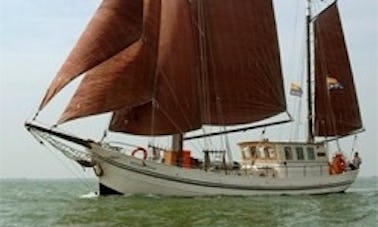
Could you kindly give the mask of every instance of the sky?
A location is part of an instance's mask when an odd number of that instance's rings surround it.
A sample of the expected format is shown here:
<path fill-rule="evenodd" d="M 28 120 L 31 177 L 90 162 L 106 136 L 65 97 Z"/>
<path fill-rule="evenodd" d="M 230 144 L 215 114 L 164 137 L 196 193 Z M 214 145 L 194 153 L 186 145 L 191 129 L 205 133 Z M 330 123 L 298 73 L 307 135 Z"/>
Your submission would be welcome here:
<path fill-rule="evenodd" d="M 48 150 L 36 142 L 23 126 L 24 122 L 31 119 L 48 86 L 98 6 L 100 0 L 53 0 L 0 0 L 0 168 L 0 178 L 73 178 L 92 177 L 93 173 L 89 171 L 84 172 L 78 165 L 68 160 L 59 153 Z M 378 78 L 378 0 L 339 0 L 339 6 L 354 74 L 363 121 L 366 131 L 358 136 L 357 147 L 362 157 L 361 176 L 378 176 Z M 304 23 L 304 0 L 274 0 L 281 52 L 281 57 L 286 89 L 292 81 L 297 83 L 303 71 L 303 57 Z M 109 119 L 107 114 L 67 123 L 63 129 L 86 138 L 99 139 Z M 41 114 L 38 120 L 50 125 L 54 124 L 72 94 L 77 82 L 64 89 Z M 228 136 L 232 144 L 242 141 L 258 139 L 259 131 L 245 134 L 235 134 Z M 291 134 L 293 128 L 286 127 L 267 129 L 268 136 L 283 138 Z M 288 96 L 288 110 L 296 117 L 296 106 L 297 98 Z M 350 155 L 353 138 L 347 138 L 340 143 L 346 154 Z M 304 135 L 304 127 L 300 120 L 297 126 L 300 133 Z M 125 138 L 135 142 L 138 138 Z"/>

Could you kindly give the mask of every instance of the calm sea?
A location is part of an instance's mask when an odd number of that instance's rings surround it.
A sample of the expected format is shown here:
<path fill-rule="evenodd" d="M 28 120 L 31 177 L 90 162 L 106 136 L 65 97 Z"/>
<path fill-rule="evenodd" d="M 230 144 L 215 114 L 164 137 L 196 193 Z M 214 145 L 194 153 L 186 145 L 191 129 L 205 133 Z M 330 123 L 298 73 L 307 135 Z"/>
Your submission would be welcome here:
<path fill-rule="evenodd" d="M 96 180 L 0 180 L 0 226 L 113 226 L 262 226 L 365 226 L 378 226 L 378 178 L 360 178 L 346 193 L 340 194 L 309 196 L 269 196 L 247 197 L 211 197 L 183 198 L 163 197 L 152 195 L 138 195 L 102 197 L 96 197 L 94 193 L 97 189 Z"/>

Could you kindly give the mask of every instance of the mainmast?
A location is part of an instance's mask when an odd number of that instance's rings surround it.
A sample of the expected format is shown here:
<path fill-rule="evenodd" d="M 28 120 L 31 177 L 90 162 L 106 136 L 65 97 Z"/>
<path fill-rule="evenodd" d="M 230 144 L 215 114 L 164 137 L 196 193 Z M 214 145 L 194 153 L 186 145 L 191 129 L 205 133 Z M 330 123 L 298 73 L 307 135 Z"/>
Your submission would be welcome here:
<path fill-rule="evenodd" d="M 307 86 L 308 116 L 308 121 L 307 130 L 308 128 L 307 142 L 310 143 L 314 142 L 313 123 L 313 117 L 312 92 L 311 85 L 312 87 L 311 80 L 311 71 L 312 67 L 311 62 L 311 0 L 306 0 L 307 2 L 306 22 L 307 52 Z"/>
<path fill-rule="evenodd" d="M 172 136 L 172 149 L 173 151 L 181 153 L 183 149 L 183 134 L 175 134 L 173 135 Z"/>

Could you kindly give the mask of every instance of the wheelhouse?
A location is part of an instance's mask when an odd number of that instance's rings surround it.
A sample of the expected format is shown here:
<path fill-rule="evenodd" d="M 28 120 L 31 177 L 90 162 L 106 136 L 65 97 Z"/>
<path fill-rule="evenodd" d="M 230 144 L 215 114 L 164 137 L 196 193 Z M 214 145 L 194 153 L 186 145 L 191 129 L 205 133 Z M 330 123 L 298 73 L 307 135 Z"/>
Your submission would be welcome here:
<path fill-rule="evenodd" d="M 266 140 L 263 141 L 243 142 L 238 144 L 241 150 L 241 169 L 261 176 L 288 177 L 305 177 L 311 175 L 328 175 L 328 153 L 324 143 L 311 144 L 292 142 L 273 142 Z"/>
<path fill-rule="evenodd" d="M 243 162 L 279 162 L 286 161 L 287 163 L 304 162 L 328 162 L 328 154 L 323 143 L 317 144 L 296 143 L 288 142 L 279 142 L 259 141 L 257 142 L 244 142 L 238 144 L 241 149 L 241 158 Z"/>

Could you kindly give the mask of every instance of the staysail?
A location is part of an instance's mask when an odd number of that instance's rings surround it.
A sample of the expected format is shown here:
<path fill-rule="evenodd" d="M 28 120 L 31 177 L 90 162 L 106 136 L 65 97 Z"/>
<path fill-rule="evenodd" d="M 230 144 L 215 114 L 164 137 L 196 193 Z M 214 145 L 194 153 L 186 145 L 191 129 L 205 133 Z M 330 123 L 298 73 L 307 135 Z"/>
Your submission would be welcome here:
<path fill-rule="evenodd" d="M 315 32 L 315 125 L 315 136 L 340 136 L 345 135 L 362 128 L 362 122 L 351 68 L 344 38 L 342 27 L 338 10 L 336 3 L 334 3 L 318 16 L 314 24 Z"/>
<path fill-rule="evenodd" d="M 40 110 L 65 86 L 74 79 L 83 73 L 118 53 L 140 38 L 142 32 L 143 0 L 106 0 L 102 2 L 94 16 L 74 48 L 59 71 L 48 89 L 46 94 L 40 106 Z M 128 9 L 127 11 L 123 9 Z"/>
<path fill-rule="evenodd" d="M 91 55 L 98 51 L 100 57 L 84 63 L 78 69 L 72 70 L 64 69 L 72 60 L 73 56 L 80 56 L 81 50 L 89 47 L 76 47 L 68 58 L 63 67 L 65 74 L 59 74 L 50 87 L 41 107 L 45 106 L 50 99 L 66 84 L 81 73 L 86 72 L 80 86 L 60 119 L 60 123 L 77 118 L 105 112 L 113 112 L 113 118 L 109 126 L 110 130 L 144 135 L 157 135 L 181 133 L 199 128 L 204 124 L 219 125 L 231 125 L 255 122 L 276 115 L 286 110 L 281 69 L 279 49 L 272 0 L 240 0 L 236 1 L 222 0 L 213 1 L 207 0 L 128 0 L 104 0 L 93 20 L 106 4 L 115 4 L 118 12 L 122 12 L 126 15 L 134 15 L 132 20 L 124 20 L 124 27 L 130 27 L 130 36 L 125 33 L 119 37 L 121 45 L 110 43 L 105 44 L 111 46 L 106 53 L 96 50 L 85 51 Z M 91 37 L 85 31 L 77 46 L 86 45 Z M 142 17 L 133 11 L 142 5 L 143 10 Z M 114 38 L 113 30 L 109 36 L 100 40 L 110 40 Z M 116 23 L 104 20 L 104 24 Z M 143 27 L 140 31 L 139 24 Z"/>
<path fill-rule="evenodd" d="M 157 62 L 157 52 L 159 37 L 160 23 L 161 5 L 159 1 L 153 0 L 144 0 L 143 21 L 143 32 L 138 40 L 122 50 L 110 58 L 86 72 L 85 76 L 59 121 L 61 123 L 77 118 L 111 111 L 120 109 L 126 106 L 138 106 L 151 100 L 155 70 Z M 130 10 L 128 7 L 122 10 Z"/>

